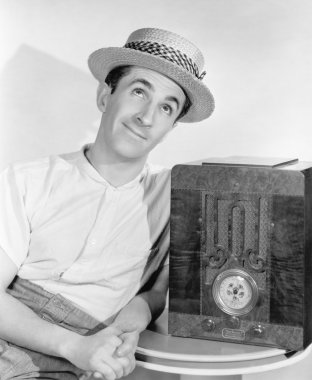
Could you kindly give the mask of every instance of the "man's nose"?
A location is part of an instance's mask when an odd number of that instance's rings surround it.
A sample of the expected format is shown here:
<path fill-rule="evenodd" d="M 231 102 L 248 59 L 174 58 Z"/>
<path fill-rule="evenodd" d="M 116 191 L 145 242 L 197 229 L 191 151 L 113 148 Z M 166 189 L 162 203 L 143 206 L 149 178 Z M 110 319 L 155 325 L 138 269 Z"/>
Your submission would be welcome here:
<path fill-rule="evenodd" d="M 154 106 L 150 103 L 146 104 L 145 104 L 136 115 L 136 117 L 140 125 L 145 126 L 152 126 L 152 125 L 154 114 L 155 109 Z"/>

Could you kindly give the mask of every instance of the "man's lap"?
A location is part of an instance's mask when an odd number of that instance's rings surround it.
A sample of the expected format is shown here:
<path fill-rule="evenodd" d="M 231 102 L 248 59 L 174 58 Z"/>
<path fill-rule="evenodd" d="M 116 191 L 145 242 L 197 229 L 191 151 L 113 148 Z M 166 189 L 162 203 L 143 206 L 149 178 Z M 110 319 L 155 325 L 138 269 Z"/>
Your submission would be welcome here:
<path fill-rule="evenodd" d="M 83 335 L 90 335 L 106 327 L 90 316 L 59 295 L 54 295 L 35 285 L 26 280 L 16 278 L 8 290 L 11 295 L 18 299 L 33 310 L 38 316 L 52 323 L 54 323 Z M 0 380 L 19 379 L 47 379 L 70 380 L 78 379 L 84 372 L 73 365 L 65 359 L 60 358 L 39 353 L 13 344 L 0 339 Z"/>
<path fill-rule="evenodd" d="M 2 340 L 0 340 L 0 376 L 1 380 L 18 379 L 32 379 L 36 378 L 47 379 L 57 379 L 62 380 L 79 379 L 79 377 L 83 372 L 64 359 L 46 355 L 20 347 Z"/>

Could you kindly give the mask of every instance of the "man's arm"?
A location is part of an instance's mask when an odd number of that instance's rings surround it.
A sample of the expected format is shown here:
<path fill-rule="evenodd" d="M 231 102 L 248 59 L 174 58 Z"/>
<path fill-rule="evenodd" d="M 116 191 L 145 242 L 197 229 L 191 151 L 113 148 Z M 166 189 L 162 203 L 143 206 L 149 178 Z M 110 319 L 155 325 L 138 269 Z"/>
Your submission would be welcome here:
<path fill-rule="evenodd" d="M 123 344 L 118 348 L 117 353 L 120 357 L 131 352 L 135 352 L 140 332 L 144 331 L 150 322 L 155 319 L 161 314 L 165 307 L 169 281 L 169 265 L 163 266 L 154 283 L 150 289 L 139 294 L 132 299 L 120 312 L 115 319 L 111 326 L 114 326 L 120 329 L 124 329 L 126 327 L 135 331 L 125 333 L 120 336 L 123 340 Z"/>
<path fill-rule="evenodd" d="M 0 302 L 1 306 L 0 319 L 0 337 L 8 341 L 16 344 L 45 354 L 62 357 L 68 360 L 81 369 L 100 372 L 109 380 L 113 380 L 117 377 L 127 374 L 129 363 L 129 358 L 118 358 L 113 355 L 116 349 L 122 342 L 118 336 L 126 330 L 119 330 L 116 326 L 109 327 L 91 336 L 83 336 L 61 327 L 43 320 L 38 316 L 28 307 L 7 293 L 6 289 L 13 280 L 18 271 L 16 266 L 0 247 Z"/>
<path fill-rule="evenodd" d="M 142 293 L 140 295 L 145 301 L 148 305 L 151 312 L 152 320 L 157 319 L 162 313 L 166 305 L 166 298 L 168 290 L 169 284 L 169 265 L 164 265 L 159 273 L 155 282 L 150 290 Z"/>

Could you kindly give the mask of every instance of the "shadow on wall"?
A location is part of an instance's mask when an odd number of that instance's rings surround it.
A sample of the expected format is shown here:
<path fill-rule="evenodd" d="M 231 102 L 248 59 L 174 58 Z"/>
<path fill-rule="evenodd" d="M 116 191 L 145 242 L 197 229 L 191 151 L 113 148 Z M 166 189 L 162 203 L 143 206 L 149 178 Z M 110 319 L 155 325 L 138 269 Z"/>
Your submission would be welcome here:
<path fill-rule="evenodd" d="M 4 68 L 0 78 L 0 171 L 11 162 L 32 159 L 52 154 L 63 153 L 78 150 L 84 143 L 94 141 L 100 118 L 100 114 L 96 106 L 96 88 L 97 84 L 93 77 L 70 65 L 29 46 L 22 45 Z"/>

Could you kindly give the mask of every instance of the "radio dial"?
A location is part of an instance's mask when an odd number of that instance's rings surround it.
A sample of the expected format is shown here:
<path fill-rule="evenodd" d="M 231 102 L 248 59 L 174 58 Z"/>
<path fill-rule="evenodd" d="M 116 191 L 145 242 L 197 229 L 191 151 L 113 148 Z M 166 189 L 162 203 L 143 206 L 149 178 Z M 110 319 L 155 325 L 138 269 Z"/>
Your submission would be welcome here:
<path fill-rule="evenodd" d="M 253 277 L 243 270 L 237 268 L 233 268 L 220 273 L 214 280 L 212 291 L 214 300 L 219 308 L 228 315 L 235 316 L 247 314 L 253 309 L 257 302 L 258 298 L 258 287 Z"/>

